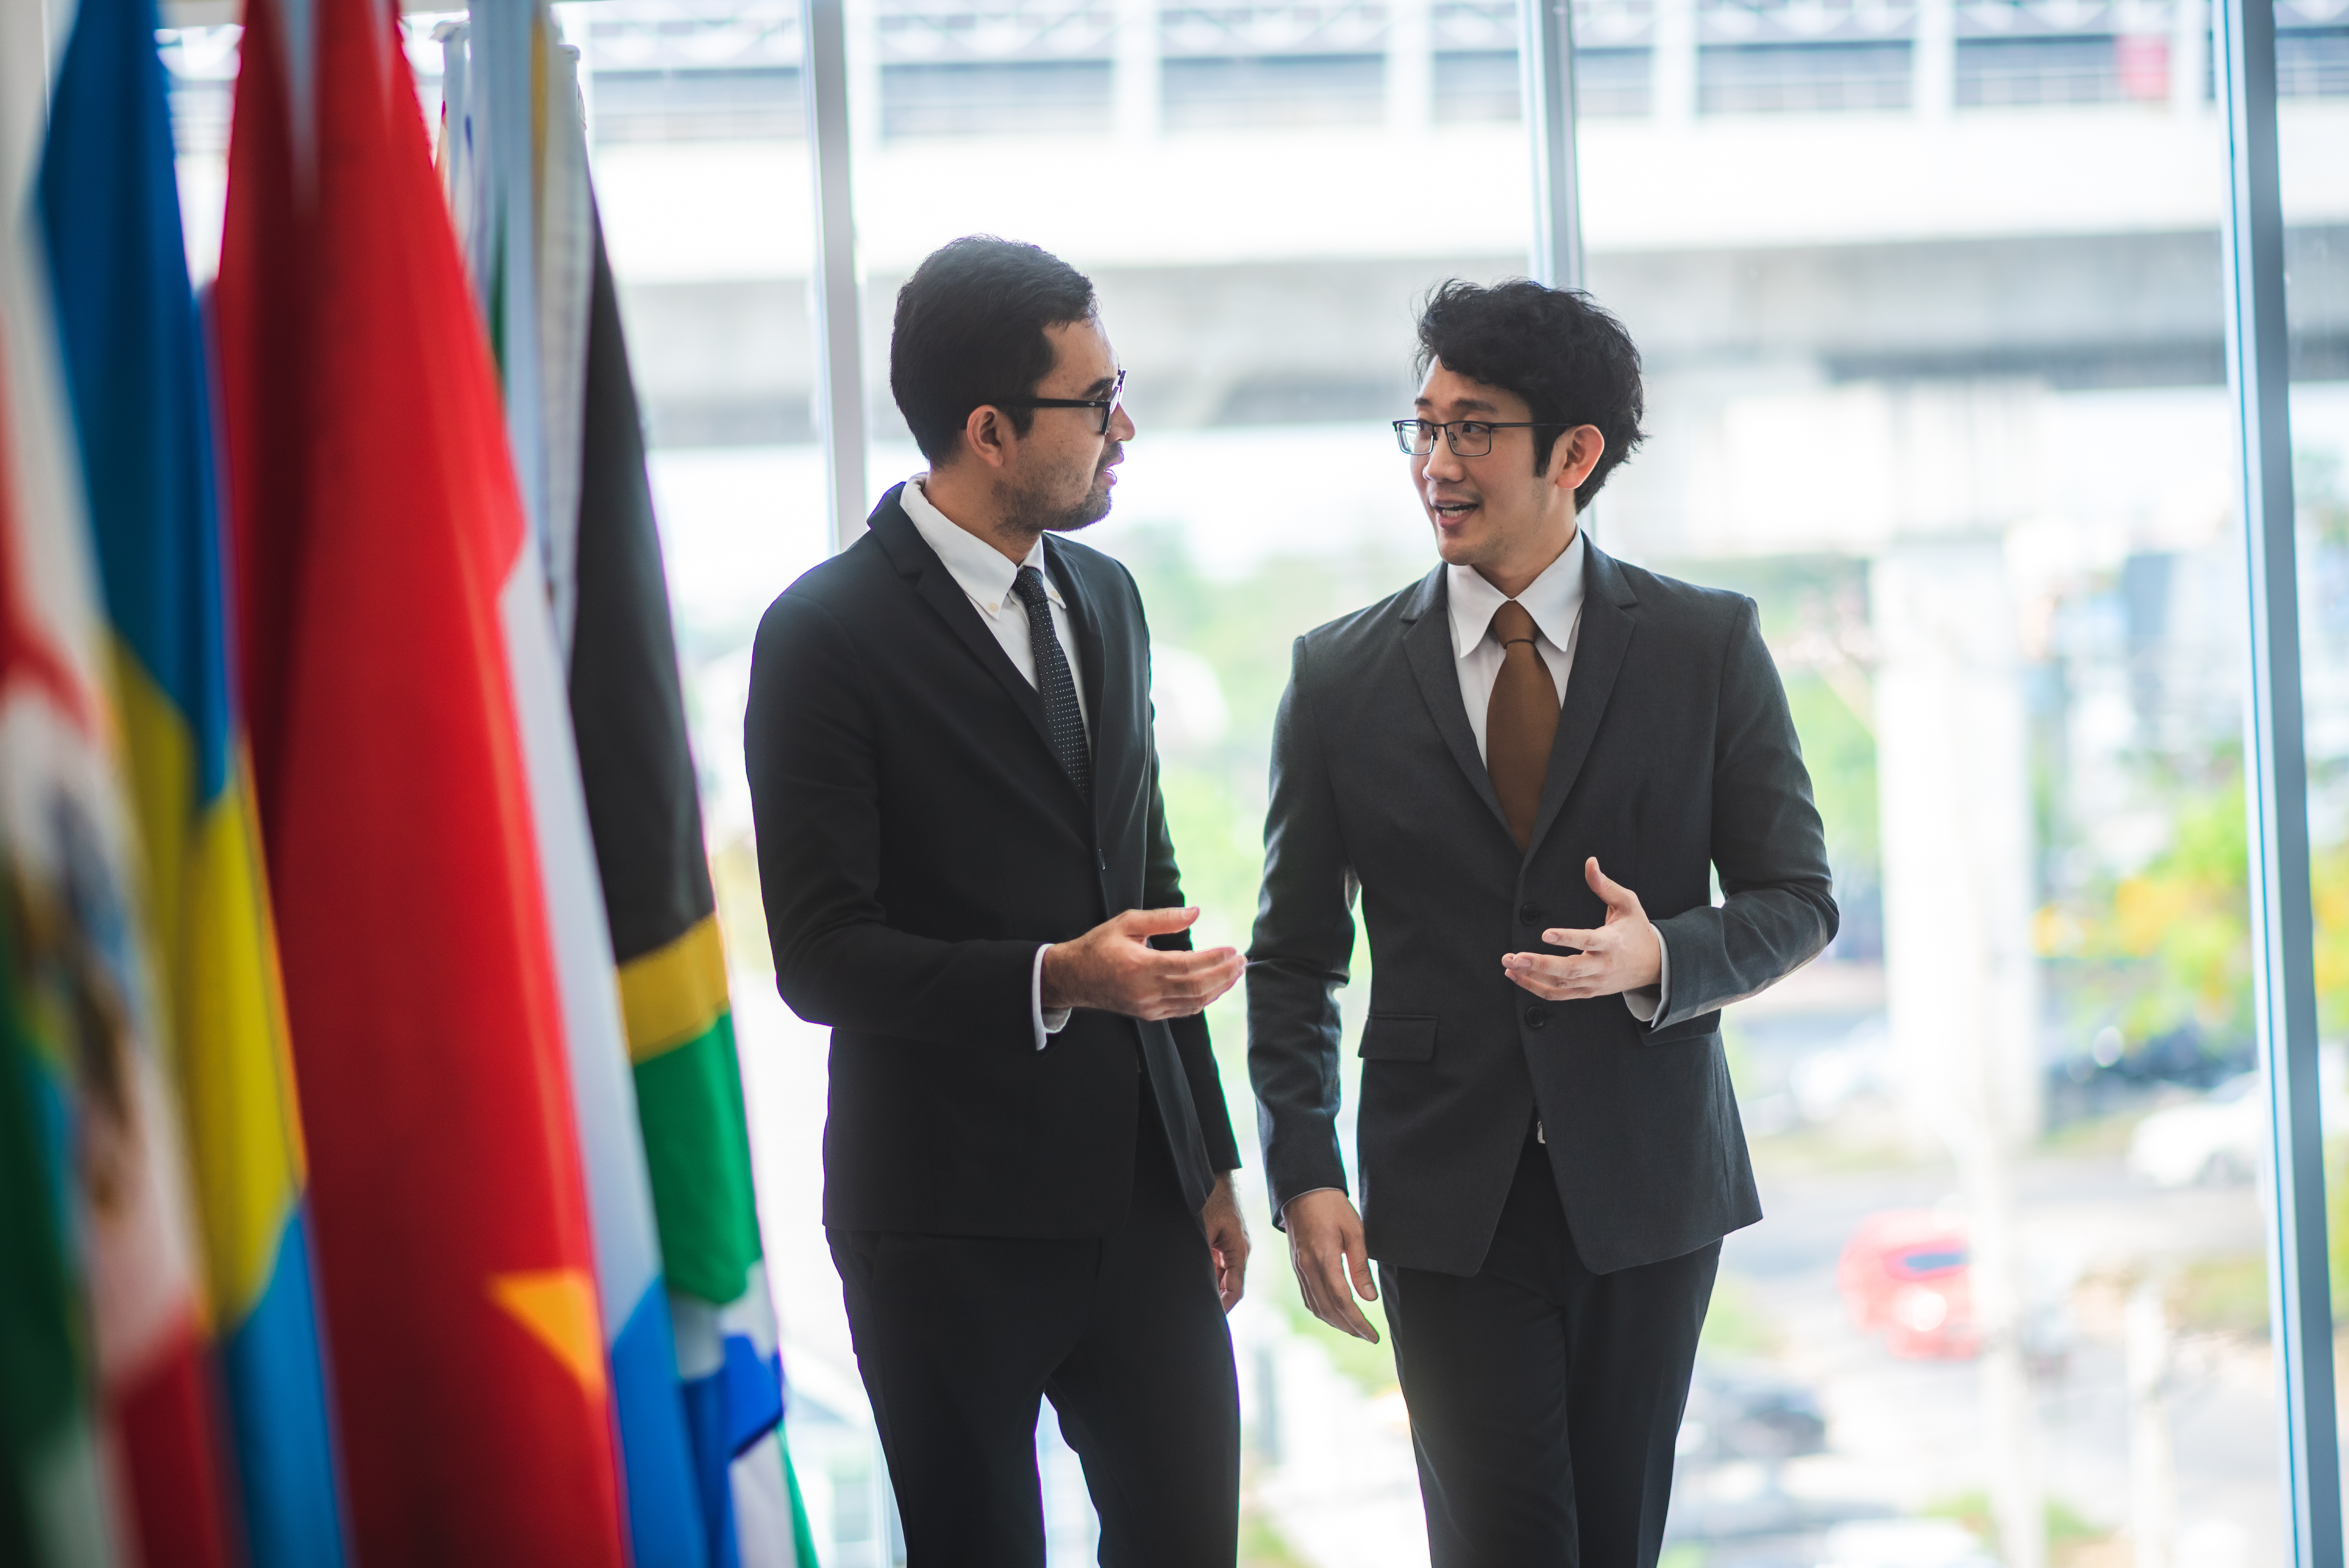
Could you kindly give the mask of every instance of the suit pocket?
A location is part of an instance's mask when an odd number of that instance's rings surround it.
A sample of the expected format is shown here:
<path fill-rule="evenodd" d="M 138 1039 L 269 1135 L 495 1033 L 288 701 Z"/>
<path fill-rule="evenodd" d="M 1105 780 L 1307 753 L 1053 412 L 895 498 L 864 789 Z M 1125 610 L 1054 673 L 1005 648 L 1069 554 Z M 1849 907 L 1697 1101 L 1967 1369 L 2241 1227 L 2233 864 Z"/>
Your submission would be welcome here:
<path fill-rule="evenodd" d="M 1674 1043 L 1699 1038 L 1717 1033 L 1721 1026 L 1721 1012 L 1717 1009 L 1687 1019 L 1661 1030 L 1647 1032 L 1643 1037 L 1643 1043 L 1651 1046 Z"/>
<path fill-rule="evenodd" d="M 1373 1015 L 1367 1020 L 1358 1055 L 1364 1059 L 1423 1061 L 1431 1060 L 1435 1047 L 1438 1020 L 1434 1016 Z"/>

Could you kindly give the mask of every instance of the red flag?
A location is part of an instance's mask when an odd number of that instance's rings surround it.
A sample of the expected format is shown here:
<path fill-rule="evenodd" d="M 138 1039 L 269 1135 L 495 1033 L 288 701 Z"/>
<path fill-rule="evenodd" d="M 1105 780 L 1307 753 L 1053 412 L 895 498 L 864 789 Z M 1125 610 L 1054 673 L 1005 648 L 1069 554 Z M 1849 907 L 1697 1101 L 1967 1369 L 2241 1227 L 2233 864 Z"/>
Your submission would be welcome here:
<path fill-rule="evenodd" d="M 531 811 L 498 601 L 526 538 L 488 350 L 471 303 L 390 8 L 367 0 L 254 0 L 248 11 L 231 151 L 226 230 L 217 294 L 248 712 L 313 1176 L 318 1252 L 358 1558 L 367 1563 L 622 1563 L 621 1508 L 588 1223 Z"/>

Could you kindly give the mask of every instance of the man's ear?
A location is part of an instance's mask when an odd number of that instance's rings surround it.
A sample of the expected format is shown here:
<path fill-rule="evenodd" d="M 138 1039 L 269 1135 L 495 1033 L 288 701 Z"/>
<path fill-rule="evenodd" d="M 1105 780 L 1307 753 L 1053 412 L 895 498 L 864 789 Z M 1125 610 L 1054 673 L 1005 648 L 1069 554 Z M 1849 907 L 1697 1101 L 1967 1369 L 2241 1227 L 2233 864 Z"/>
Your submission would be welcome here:
<path fill-rule="evenodd" d="M 1605 450 L 1605 439 L 1601 431 L 1593 425 L 1580 425 L 1561 434 L 1552 451 L 1548 481 L 1553 485 L 1571 491 L 1578 490 L 1597 466 Z"/>
<path fill-rule="evenodd" d="M 1018 438 L 1004 412 L 992 405 L 980 405 L 968 415 L 963 434 L 963 449 L 990 468 L 1002 469 L 1010 461 L 1010 449 Z"/>

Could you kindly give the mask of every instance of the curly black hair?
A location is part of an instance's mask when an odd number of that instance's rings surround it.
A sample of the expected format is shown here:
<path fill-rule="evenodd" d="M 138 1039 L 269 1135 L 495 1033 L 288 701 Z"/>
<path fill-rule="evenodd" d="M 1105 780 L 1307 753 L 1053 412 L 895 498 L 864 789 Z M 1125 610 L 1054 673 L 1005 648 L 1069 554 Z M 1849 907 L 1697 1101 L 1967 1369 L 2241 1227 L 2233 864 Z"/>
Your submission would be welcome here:
<path fill-rule="evenodd" d="M 1488 287 L 1454 278 L 1433 290 L 1421 306 L 1415 373 L 1422 380 L 1437 360 L 1462 377 L 1516 394 L 1528 405 L 1531 419 L 1557 426 L 1534 431 L 1534 472 L 1545 470 L 1562 430 L 1585 423 L 1598 428 L 1605 441 L 1603 456 L 1576 493 L 1577 509 L 1587 506 L 1613 469 L 1641 442 L 1644 399 L 1639 350 L 1621 323 L 1580 290 L 1554 289 L 1520 278 Z"/>
<path fill-rule="evenodd" d="M 1092 319 L 1098 312 L 1093 284 L 1082 273 L 1039 246 L 975 234 L 952 241 L 926 257 L 897 294 L 890 351 L 890 386 L 920 451 L 933 463 L 950 460 L 958 449 L 958 438 L 973 408 L 1003 406 L 1014 429 L 1024 435 L 1030 427 L 1034 410 L 1006 406 L 1030 396 L 1056 362 L 1047 328 Z"/>

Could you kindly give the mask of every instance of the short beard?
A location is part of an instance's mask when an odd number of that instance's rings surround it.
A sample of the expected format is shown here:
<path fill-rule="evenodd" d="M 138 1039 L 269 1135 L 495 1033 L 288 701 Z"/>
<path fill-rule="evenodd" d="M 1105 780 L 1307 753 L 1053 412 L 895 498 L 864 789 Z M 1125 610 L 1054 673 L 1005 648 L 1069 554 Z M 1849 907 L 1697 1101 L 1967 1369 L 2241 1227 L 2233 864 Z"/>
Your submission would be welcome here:
<path fill-rule="evenodd" d="M 1119 454 L 1112 449 L 1097 468 L 1092 487 L 1082 500 L 1071 507 L 1050 500 L 1040 483 L 1017 488 L 998 481 L 994 493 L 1001 511 L 1002 527 L 1015 535 L 1032 538 L 1047 531 L 1061 533 L 1078 531 L 1103 519 L 1112 508 L 1112 497 L 1106 476 L 1111 460 Z"/>

